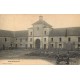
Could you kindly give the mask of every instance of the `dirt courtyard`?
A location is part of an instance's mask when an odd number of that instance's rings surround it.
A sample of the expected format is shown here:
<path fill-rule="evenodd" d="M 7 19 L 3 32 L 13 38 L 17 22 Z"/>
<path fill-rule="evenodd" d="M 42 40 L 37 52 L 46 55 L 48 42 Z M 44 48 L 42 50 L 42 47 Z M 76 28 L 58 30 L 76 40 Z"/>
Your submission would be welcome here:
<path fill-rule="evenodd" d="M 52 58 L 40 57 L 36 56 L 38 57 L 34 56 L 27 56 L 24 54 L 28 54 L 32 51 L 30 50 L 23 49 L 25 50 L 22 49 L 20 50 L 6 50 L 0 51 L 0 64 L 13 64 L 18 65 L 16 64 L 21 65 L 41 65 L 39 64 L 44 65 L 56 65 L 56 60 Z M 73 65 L 79 65 L 80 63 L 80 59 L 78 59 L 74 58 L 76 59 L 72 58 L 70 59 L 70 63 L 68 64 Z M 63 61 L 61 64 L 65 64 Z"/>

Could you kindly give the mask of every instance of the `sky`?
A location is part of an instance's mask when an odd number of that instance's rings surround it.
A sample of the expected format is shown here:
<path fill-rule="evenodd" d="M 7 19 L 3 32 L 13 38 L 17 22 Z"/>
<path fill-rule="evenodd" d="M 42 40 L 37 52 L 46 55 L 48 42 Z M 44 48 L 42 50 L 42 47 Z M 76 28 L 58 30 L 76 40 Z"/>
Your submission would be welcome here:
<path fill-rule="evenodd" d="M 74 27 L 80 27 L 80 14 L 0 14 L 0 29 L 6 30 L 17 31 L 22 30 L 26 30 L 31 27 L 32 27 L 32 24 L 38 20 L 39 20 L 39 16 L 43 16 L 43 20 L 44 20 L 48 23 L 54 27 L 52 28 L 59 28 Z"/>

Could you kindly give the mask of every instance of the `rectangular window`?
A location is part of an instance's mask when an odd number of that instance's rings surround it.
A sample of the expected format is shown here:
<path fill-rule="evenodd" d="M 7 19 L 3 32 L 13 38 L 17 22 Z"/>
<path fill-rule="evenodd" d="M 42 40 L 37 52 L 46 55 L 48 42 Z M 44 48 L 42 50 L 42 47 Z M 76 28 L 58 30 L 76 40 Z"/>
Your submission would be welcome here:
<path fill-rule="evenodd" d="M 78 48 L 80 48 L 80 44 L 78 44 Z"/>
<path fill-rule="evenodd" d="M 22 42 L 22 38 L 21 37 L 20 42 Z"/>
<path fill-rule="evenodd" d="M 51 48 L 55 47 L 53 46 L 55 45 L 51 44 Z"/>
<path fill-rule="evenodd" d="M 46 35 L 46 31 L 44 31 L 45 36 Z"/>
<path fill-rule="evenodd" d="M 7 38 L 5 38 L 5 43 L 7 40 Z"/>
<path fill-rule="evenodd" d="M 29 45 L 25 44 L 26 49 L 29 47 L 27 46 Z"/>
<path fill-rule="evenodd" d="M 51 38 L 51 42 L 53 42 L 53 38 Z"/>
<path fill-rule="evenodd" d="M 32 36 L 32 32 L 30 32 L 31 37 Z"/>
<path fill-rule="evenodd" d="M 22 46 L 22 44 L 19 45 Z"/>
<path fill-rule="evenodd" d="M 80 37 L 78 37 L 78 42 L 80 42 Z"/>
<path fill-rule="evenodd" d="M 44 38 L 45 43 L 46 42 L 46 38 Z"/>
<path fill-rule="evenodd" d="M 30 48 L 32 49 L 32 44 L 30 44 Z"/>
<path fill-rule="evenodd" d="M 62 38 L 59 38 L 59 42 L 62 42 Z"/>
<path fill-rule="evenodd" d="M 39 27 L 37 27 L 37 30 L 39 30 Z"/>
<path fill-rule="evenodd" d="M 44 44 L 44 49 L 46 49 L 46 44 Z"/>
<path fill-rule="evenodd" d="M 12 48 L 12 44 L 10 44 L 11 46 Z"/>
<path fill-rule="evenodd" d="M 28 38 L 26 38 L 25 41 L 28 41 Z"/>
<path fill-rule="evenodd" d="M 68 42 L 72 41 L 71 40 L 70 36 L 68 39 Z"/>
<path fill-rule="evenodd" d="M 62 48 L 62 44 L 59 44 L 59 48 Z"/>
<path fill-rule="evenodd" d="M 30 42 L 32 42 L 32 38 L 30 38 Z"/>

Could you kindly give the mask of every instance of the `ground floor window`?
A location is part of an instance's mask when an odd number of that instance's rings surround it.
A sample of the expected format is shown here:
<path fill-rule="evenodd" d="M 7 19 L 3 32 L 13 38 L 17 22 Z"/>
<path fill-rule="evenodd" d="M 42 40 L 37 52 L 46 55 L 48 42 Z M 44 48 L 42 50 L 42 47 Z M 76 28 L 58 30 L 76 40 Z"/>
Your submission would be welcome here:
<path fill-rule="evenodd" d="M 44 44 L 44 49 L 46 49 L 46 44 Z"/>
<path fill-rule="evenodd" d="M 80 48 L 80 44 L 78 44 L 78 48 Z"/>
<path fill-rule="evenodd" d="M 12 44 L 10 44 L 11 46 L 12 48 Z"/>
<path fill-rule="evenodd" d="M 62 48 L 62 44 L 59 44 L 59 48 Z"/>
<path fill-rule="evenodd" d="M 22 44 L 19 45 L 22 46 Z"/>
<path fill-rule="evenodd" d="M 17 44 L 15 46 L 17 49 Z"/>
<path fill-rule="evenodd" d="M 54 48 L 54 44 L 51 44 L 51 48 Z"/>
<path fill-rule="evenodd" d="M 28 45 L 26 44 L 25 46 L 27 50 Z"/>
<path fill-rule="evenodd" d="M 5 45 L 3 43 L 3 51 L 5 49 Z"/>
<path fill-rule="evenodd" d="M 32 44 L 30 44 L 30 48 L 32 49 Z"/>

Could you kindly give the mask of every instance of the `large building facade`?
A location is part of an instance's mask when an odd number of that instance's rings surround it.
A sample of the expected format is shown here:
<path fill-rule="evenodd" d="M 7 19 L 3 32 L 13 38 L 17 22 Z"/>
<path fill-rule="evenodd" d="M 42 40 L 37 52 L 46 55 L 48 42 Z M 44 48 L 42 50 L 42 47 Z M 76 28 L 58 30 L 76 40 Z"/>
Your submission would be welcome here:
<path fill-rule="evenodd" d="M 14 49 L 20 48 L 24 48 L 29 49 L 27 48 L 34 49 L 64 49 L 71 50 L 78 49 L 79 51 L 80 47 L 80 27 L 68 28 L 58 28 L 56 29 L 52 28 L 52 26 L 43 20 L 43 16 L 39 16 L 39 20 L 31 25 L 33 25 L 34 26 L 28 29 L 29 30 L 19 31 L 12 31 L 14 32 L 10 31 L 0 30 L 0 49 L 7 49 L 16 48 Z"/>

